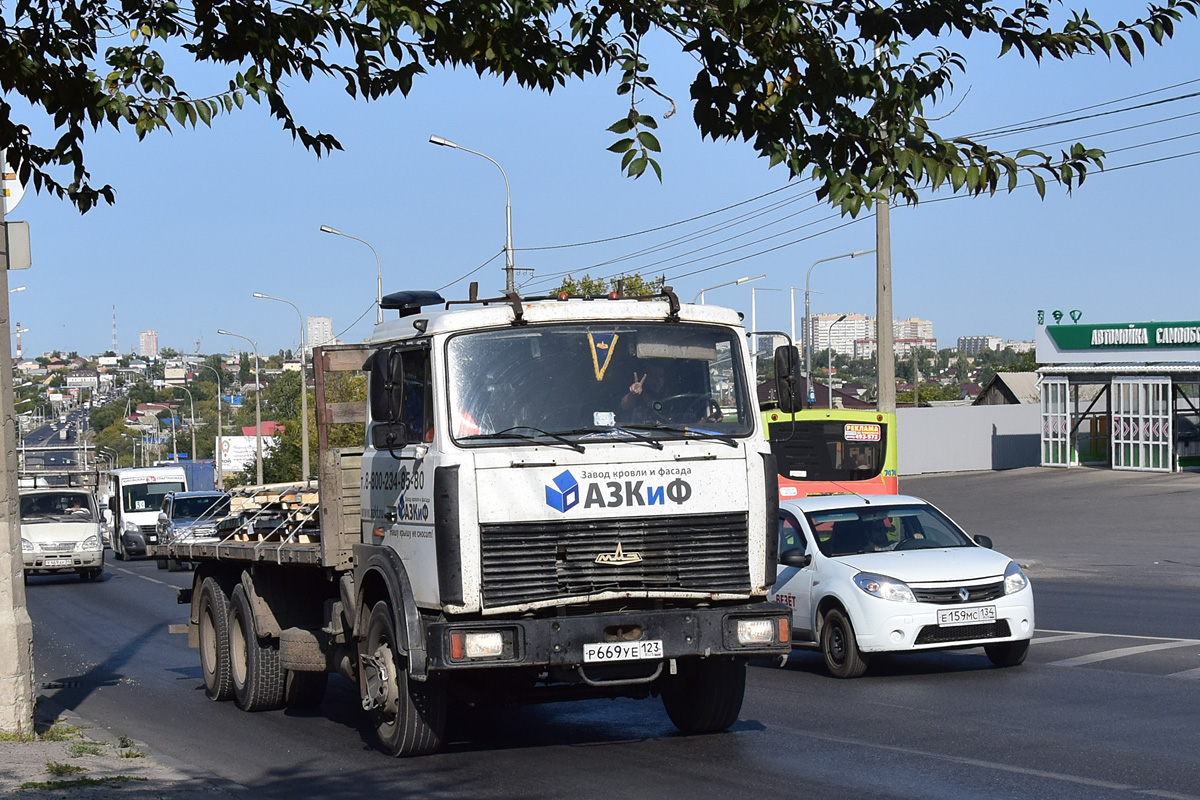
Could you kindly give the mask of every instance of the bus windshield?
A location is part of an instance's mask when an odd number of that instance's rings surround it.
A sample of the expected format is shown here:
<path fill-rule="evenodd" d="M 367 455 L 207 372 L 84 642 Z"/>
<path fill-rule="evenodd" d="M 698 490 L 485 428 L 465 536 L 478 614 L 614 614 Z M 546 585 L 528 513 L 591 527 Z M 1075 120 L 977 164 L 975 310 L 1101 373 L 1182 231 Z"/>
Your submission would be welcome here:
<path fill-rule="evenodd" d="M 733 330 L 710 325 L 624 322 L 550 325 L 463 334 L 451 338 L 447 345 L 452 436 L 462 444 L 512 443 L 522 439 L 540 442 L 548 434 L 576 441 L 622 438 L 628 430 L 631 438 L 727 437 L 748 435 L 753 429 L 754 405 L 743 388 L 746 382 L 740 341 Z"/>
<path fill-rule="evenodd" d="M 185 491 L 184 482 L 174 481 L 161 481 L 153 483 L 126 485 L 122 487 L 122 507 L 124 511 L 129 512 L 149 511 L 161 508 L 163 500 L 167 493 Z"/>

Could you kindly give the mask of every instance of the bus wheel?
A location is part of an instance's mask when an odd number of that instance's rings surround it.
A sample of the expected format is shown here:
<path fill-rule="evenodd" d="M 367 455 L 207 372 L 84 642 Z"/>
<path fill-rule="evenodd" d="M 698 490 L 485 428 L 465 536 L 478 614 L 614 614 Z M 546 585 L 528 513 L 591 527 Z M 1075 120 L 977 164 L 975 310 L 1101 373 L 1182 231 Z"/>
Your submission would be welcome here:
<path fill-rule="evenodd" d="M 252 608 L 244 587 L 240 583 L 231 594 L 229 614 L 230 662 L 234 701 L 243 711 L 258 711 L 279 709 L 283 705 L 286 673 L 280 662 L 278 642 L 267 637 L 260 638 L 255 631 Z"/>
<path fill-rule="evenodd" d="M 440 750 L 445 729 L 447 702 L 444 682 L 432 676 L 423 683 L 408 680 L 405 662 L 396 655 L 398 641 L 391 608 L 387 602 L 381 600 L 372 608 L 362 660 L 361 683 L 364 696 L 364 707 L 370 710 L 380 749 L 393 757 L 423 755 Z"/>

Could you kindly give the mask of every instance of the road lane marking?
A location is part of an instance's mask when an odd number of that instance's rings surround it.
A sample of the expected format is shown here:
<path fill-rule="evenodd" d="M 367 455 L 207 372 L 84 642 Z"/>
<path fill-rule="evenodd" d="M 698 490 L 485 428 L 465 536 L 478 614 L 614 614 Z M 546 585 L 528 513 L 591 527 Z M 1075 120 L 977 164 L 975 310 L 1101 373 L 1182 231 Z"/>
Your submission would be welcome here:
<path fill-rule="evenodd" d="M 1039 644 L 1050 643 L 1064 641 L 1072 641 L 1107 636 L 1107 634 L 1095 633 L 1069 633 L 1060 635 L 1041 637 L 1032 639 L 1032 643 Z"/>
<path fill-rule="evenodd" d="M 1192 669 L 1168 674 L 1164 677 L 1188 680 L 1200 680 L 1200 668 Z"/>
<path fill-rule="evenodd" d="M 157 579 L 149 577 L 137 572 L 123 568 L 118 568 L 119 571 L 132 576 L 137 577 L 155 584 L 167 586 L 172 586 L 172 585 Z"/>
<path fill-rule="evenodd" d="M 1175 640 L 1102 651 L 1095 653 L 1057 661 L 1049 662 L 1049 666 L 1063 666 L 1068 667 L 1094 663 L 1150 652 L 1175 648 L 1195 646 L 1196 642 L 1192 640 Z"/>
<path fill-rule="evenodd" d="M 1195 644 L 1200 644 L 1200 639 L 1186 639 L 1175 637 L 1155 636 L 1109 633 L 1082 632 L 1051 629 L 1037 629 L 1037 633 L 1064 634 L 1094 636 L 1099 636 L 1126 639 L 1153 641 L 1189 642 Z"/>

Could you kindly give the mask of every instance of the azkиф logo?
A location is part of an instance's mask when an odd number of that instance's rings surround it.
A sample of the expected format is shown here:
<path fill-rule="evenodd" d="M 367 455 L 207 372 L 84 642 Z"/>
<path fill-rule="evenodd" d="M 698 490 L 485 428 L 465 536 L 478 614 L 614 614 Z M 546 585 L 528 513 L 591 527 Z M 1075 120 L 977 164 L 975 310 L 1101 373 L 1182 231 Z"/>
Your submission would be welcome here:
<path fill-rule="evenodd" d="M 569 470 L 565 470 L 553 479 L 553 486 L 546 486 L 546 501 L 549 506 L 560 512 L 565 512 L 578 504 L 580 500 L 579 484 Z"/>

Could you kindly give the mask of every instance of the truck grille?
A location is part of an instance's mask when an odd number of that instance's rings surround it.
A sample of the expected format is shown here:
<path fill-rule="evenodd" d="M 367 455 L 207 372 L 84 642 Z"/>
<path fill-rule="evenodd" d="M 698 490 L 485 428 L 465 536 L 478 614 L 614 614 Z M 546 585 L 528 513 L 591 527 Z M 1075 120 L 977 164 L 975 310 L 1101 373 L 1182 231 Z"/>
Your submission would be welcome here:
<path fill-rule="evenodd" d="M 748 519 L 745 513 L 693 516 L 481 525 L 483 603 L 489 608 L 585 595 L 608 591 L 690 591 L 710 593 L 749 593 L 748 540 Z M 597 563 L 597 558 L 612 553 L 608 562 Z M 616 557 L 618 544 L 624 559 Z"/>
<path fill-rule="evenodd" d="M 46 542 L 42 543 L 40 548 L 42 552 L 69 552 L 74 550 L 76 546 L 75 541 L 67 541 L 65 542 Z"/>
<path fill-rule="evenodd" d="M 965 600 L 959 597 L 959 586 L 931 588 L 923 588 L 911 587 L 917 602 L 936 604 L 958 604 L 966 602 L 979 602 L 996 599 L 1004 595 L 1004 581 L 999 581 L 992 584 L 962 587 L 968 589 L 969 595 Z"/>

